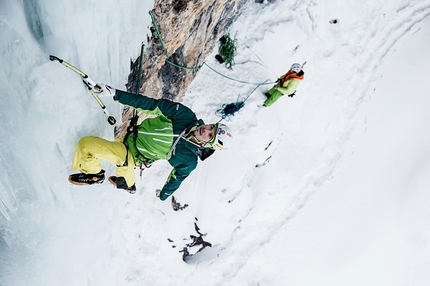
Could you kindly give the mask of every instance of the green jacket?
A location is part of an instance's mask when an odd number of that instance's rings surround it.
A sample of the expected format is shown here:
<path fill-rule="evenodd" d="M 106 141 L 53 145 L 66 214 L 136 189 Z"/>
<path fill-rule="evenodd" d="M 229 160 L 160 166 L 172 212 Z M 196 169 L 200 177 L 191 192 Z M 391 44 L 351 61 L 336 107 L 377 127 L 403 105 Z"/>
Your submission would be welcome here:
<path fill-rule="evenodd" d="M 134 157 L 140 154 L 149 159 L 154 161 L 166 158 L 173 168 L 160 194 L 160 199 L 164 201 L 178 188 L 182 182 L 197 166 L 197 157 L 201 154 L 204 148 L 182 137 L 177 142 L 170 155 L 169 154 L 173 144 L 182 132 L 185 134 L 189 133 L 192 128 L 204 124 L 203 120 L 198 120 L 194 112 L 184 105 L 169 100 L 161 99 L 158 100 L 144 96 L 116 90 L 114 100 L 148 114 L 154 114 L 158 117 L 145 119 L 138 127 L 137 137 L 129 136 L 127 144 Z"/>

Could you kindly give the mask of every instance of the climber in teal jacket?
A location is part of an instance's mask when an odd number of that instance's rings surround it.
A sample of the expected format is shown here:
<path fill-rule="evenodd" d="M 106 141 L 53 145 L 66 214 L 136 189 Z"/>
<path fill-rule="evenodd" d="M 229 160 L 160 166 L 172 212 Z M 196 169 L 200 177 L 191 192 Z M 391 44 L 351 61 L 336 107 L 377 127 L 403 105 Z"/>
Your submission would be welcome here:
<path fill-rule="evenodd" d="M 148 114 L 156 115 L 155 117 L 146 119 L 139 125 L 134 127 L 132 132 L 127 135 L 123 143 L 126 151 L 118 165 L 118 160 L 114 162 L 117 166 L 117 177 L 110 177 L 109 181 L 117 186 L 117 188 L 125 189 L 132 193 L 135 188 L 135 181 L 134 172 L 129 170 L 135 166 L 149 165 L 158 160 L 166 159 L 173 168 L 163 188 L 156 191 L 157 196 L 162 200 L 166 200 L 181 184 L 197 166 L 198 157 L 203 161 L 214 152 L 216 147 L 225 150 L 229 142 L 233 137 L 228 127 L 222 124 L 205 124 L 202 120 L 197 118 L 193 111 L 179 103 L 163 99 L 159 100 L 114 89 L 108 86 L 102 85 L 105 93 L 112 94 L 114 100 Z M 102 159 L 110 161 L 111 154 L 103 154 Z M 76 149 L 83 149 L 88 150 L 88 145 Z M 113 142 L 107 141 L 103 145 L 113 144 Z M 98 138 L 98 142 L 105 139 Z M 115 148 L 108 148 L 109 152 Z M 86 159 L 86 153 L 82 157 Z M 123 166 L 127 162 L 127 166 Z"/>

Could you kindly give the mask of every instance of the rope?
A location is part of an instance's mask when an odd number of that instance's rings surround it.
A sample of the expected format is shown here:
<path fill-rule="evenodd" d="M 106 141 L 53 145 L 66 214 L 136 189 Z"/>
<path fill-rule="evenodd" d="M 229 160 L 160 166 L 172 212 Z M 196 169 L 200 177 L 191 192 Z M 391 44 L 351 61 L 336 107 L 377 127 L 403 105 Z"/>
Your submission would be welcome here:
<path fill-rule="evenodd" d="M 144 51 L 144 45 L 142 41 L 141 48 L 141 52 L 139 60 L 139 65 L 138 78 L 136 90 L 136 94 L 139 94 L 140 85 L 140 81 L 141 77 L 142 66 Z"/>
<path fill-rule="evenodd" d="M 239 110 L 245 106 L 245 102 L 249 99 L 250 95 L 261 85 L 272 84 L 277 83 L 267 79 L 266 81 L 258 83 L 245 81 L 232 78 L 219 72 L 213 68 L 204 61 L 202 65 L 195 67 L 189 67 L 176 64 L 168 60 L 170 57 L 162 39 L 157 25 L 154 18 L 152 11 L 149 11 L 151 18 L 152 23 L 154 27 L 161 46 L 166 56 L 165 62 L 176 67 L 189 70 L 198 70 L 205 65 L 211 70 L 217 74 L 223 77 L 240 83 L 246 84 L 257 85 L 248 96 L 242 100 L 234 103 L 225 104 L 219 109 L 215 113 L 216 115 L 221 117 L 221 121 L 224 119 L 230 120 Z M 248 47 L 250 46 L 244 45 L 258 58 L 261 62 L 261 59 Z M 267 68 L 273 73 L 264 63 L 262 64 Z"/>
<path fill-rule="evenodd" d="M 170 57 L 162 39 L 157 25 L 154 18 L 152 11 L 149 11 L 150 17 L 151 15 L 151 20 L 155 29 L 158 38 L 161 46 L 166 56 L 166 61 L 167 63 L 179 68 L 191 70 L 196 70 L 200 69 L 204 65 L 206 66 L 214 72 L 226 78 L 240 83 L 256 85 L 267 84 L 271 84 L 276 82 L 268 83 L 267 80 L 263 83 L 256 83 L 244 81 L 232 78 L 221 73 L 217 71 L 205 62 L 201 65 L 197 67 L 189 67 L 176 64 L 170 61 L 169 60 Z"/>
<path fill-rule="evenodd" d="M 203 65 L 205 65 L 214 72 L 226 78 L 240 83 L 256 85 L 270 84 L 277 83 L 275 82 L 268 82 L 268 80 L 262 83 L 257 83 L 244 81 L 232 78 L 221 73 L 217 71 L 206 63 L 203 63 Z"/>
<path fill-rule="evenodd" d="M 220 117 L 221 117 L 221 120 L 225 120 L 230 121 L 233 116 L 242 108 L 244 107 L 245 103 L 244 101 L 238 101 L 238 102 L 227 104 L 222 105 L 222 107 L 215 112 L 216 115 Z"/>
<path fill-rule="evenodd" d="M 155 22 L 154 15 L 153 17 L 152 11 L 149 11 L 150 17 L 151 15 L 151 20 L 155 29 L 156 33 L 162 48 L 163 49 L 166 56 L 166 60 L 165 61 L 169 64 L 179 68 L 191 70 L 197 70 L 201 68 L 202 66 L 203 65 L 196 67 L 190 67 L 179 65 L 176 64 L 170 61 L 169 62 L 170 55 L 169 55 L 167 50 L 161 37 L 158 27 Z"/>
<path fill-rule="evenodd" d="M 222 117 L 220 121 L 225 119 L 225 120 L 229 121 L 239 110 L 245 106 L 245 103 L 258 87 L 264 84 L 267 84 L 268 79 L 267 81 L 260 84 L 259 84 L 249 93 L 247 97 L 240 101 L 238 100 L 237 102 L 228 104 L 224 104 L 221 108 L 216 111 L 215 114 L 220 117 Z"/>
<path fill-rule="evenodd" d="M 138 77 L 136 89 L 136 93 L 138 96 L 140 87 L 140 82 L 141 76 L 142 66 L 144 51 L 144 45 L 142 41 L 141 48 L 141 52 L 139 60 L 139 66 Z M 135 108 L 133 111 L 133 116 L 135 116 L 137 115 L 137 111 Z"/>
<path fill-rule="evenodd" d="M 268 70 L 276 77 L 278 76 L 268 67 L 256 53 L 245 43 L 241 40 L 239 39 L 245 46 L 247 48 L 251 51 L 252 54 L 254 54 L 254 56 L 258 58 L 263 66 L 265 66 L 267 70 Z"/>

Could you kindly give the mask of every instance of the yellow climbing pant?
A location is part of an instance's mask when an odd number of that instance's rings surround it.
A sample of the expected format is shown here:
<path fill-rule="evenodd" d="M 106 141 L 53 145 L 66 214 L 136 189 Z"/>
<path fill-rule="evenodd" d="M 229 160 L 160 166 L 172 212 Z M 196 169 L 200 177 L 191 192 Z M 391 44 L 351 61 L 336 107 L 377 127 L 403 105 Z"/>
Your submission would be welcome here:
<path fill-rule="evenodd" d="M 99 160 L 102 159 L 113 163 L 117 166 L 116 171 L 116 177 L 124 177 L 128 187 L 134 185 L 136 181 L 134 171 L 134 160 L 130 152 L 128 152 L 124 144 L 120 142 L 114 142 L 93 136 L 87 136 L 81 138 L 77 144 L 71 169 L 80 171 L 86 174 L 95 174 L 101 171 L 102 167 Z M 122 166 L 126 160 L 126 156 L 128 153 L 128 162 L 127 166 Z"/>

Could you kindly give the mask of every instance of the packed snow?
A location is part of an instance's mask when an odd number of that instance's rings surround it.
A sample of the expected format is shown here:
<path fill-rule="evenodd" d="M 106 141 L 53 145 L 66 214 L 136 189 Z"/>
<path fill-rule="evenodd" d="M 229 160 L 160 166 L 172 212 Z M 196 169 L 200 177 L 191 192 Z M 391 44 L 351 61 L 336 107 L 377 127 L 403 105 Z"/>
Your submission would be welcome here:
<path fill-rule="evenodd" d="M 174 211 L 169 200 L 162 202 L 154 194 L 163 185 L 170 170 L 168 162 L 158 162 L 143 172 L 134 195 L 114 188 L 108 183 L 86 187 L 72 186 L 67 180 L 76 143 L 82 136 L 93 135 L 113 140 L 113 128 L 76 73 L 48 57 L 53 54 L 80 68 L 98 82 L 125 89 L 131 60 L 138 57 L 151 23 L 148 12 L 154 4 L 135 0 L 77 1 L 0 1 L 0 73 L 1 93 L 0 165 L 0 285 L 331 285 L 430 285 L 430 131 L 430 105 L 428 71 L 430 64 L 430 0 L 362 1 L 267 1 L 251 4 L 229 29 L 237 40 L 236 63 L 230 71 L 215 61 L 216 50 L 209 56 L 182 101 L 207 123 L 220 121 L 215 112 L 225 104 L 245 100 L 245 106 L 230 118 L 222 120 L 234 131 L 234 143 L 225 151 L 218 151 L 198 167 L 174 194 L 177 201 L 188 208 Z M 268 108 L 263 107 L 263 92 L 271 86 L 254 84 L 277 80 L 295 61 L 304 64 L 305 78 L 293 98 L 284 97 Z M 181 249 L 191 242 L 190 235 L 197 235 L 195 223 L 211 246 L 196 254 L 190 264 L 182 261 Z M 120 121 L 121 105 L 103 97 L 108 111 Z M 108 175 L 114 175 L 114 165 L 103 163 Z"/>

